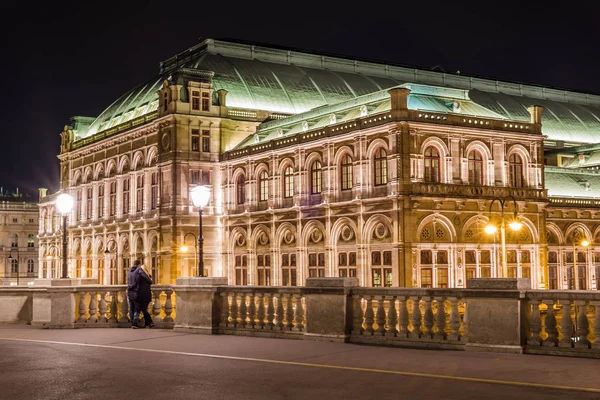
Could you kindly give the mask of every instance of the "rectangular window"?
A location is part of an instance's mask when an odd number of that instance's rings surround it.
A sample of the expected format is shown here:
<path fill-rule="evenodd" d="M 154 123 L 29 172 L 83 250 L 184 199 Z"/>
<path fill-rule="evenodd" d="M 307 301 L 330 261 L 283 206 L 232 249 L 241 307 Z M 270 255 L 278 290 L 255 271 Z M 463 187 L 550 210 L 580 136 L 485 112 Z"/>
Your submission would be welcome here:
<path fill-rule="evenodd" d="M 13 223 L 17 223 L 18 221 L 18 219 L 17 218 L 13 218 L 12 221 Z"/>
<path fill-rule="evenodd" d="M 82 197 L 82 191 L 81 189 L 76 192 L 76 199 L 75 216 L 76 220 L 80 220 L 83 219 Z"/>
<path fill-rule="evenodd" d="M 98 207 L 97 211 L 97 215 L 98 219 L 103 217 L 104 205 L 104 184 L 101 184 L 98 188 L 98 201 L 97 205 Z"/>
<path fill-rule="evenodd" d="M 202 92 L 202 111 L 209 111 L 209 93 L 207 92 Z"/>
<path fill-rule="evenodd" d="M 151 209 L 156 209 L 158 205 L 158 172 L 153 172 L 151 176 Z"/>
<path fill-rule="evenodd" d="M 356 252 L 339 252 L 337 259 L 338 263 L 337 264 L 338 272 L 340 277 L 357 277 L 356 262 Z"/>
<path fill-rule="evenodd" d="M 270 269 L 271 265 L 270 260 L 270 254 L 261 254 L 257 256 L 257 264 L 258 286 L 271 286 L 271 279 Z"/>
<path fill-rule="evenodd" d="M 200 92 L 198 91 L 192 91 L 192 110 L 200 110 Z"/>
<path fill-rule="evenodd" d="M 247 255 L 235 255 L 235 285 L 248 285 L 247 262 Z"/>
<path fill-rule="evenodd" d="M 440 288 L 447 288 L 448 286 L 448 269 L 446 268 L 438 268 L 437 271 L 437 287 Z"/>
<path fill-rule="evenodd" d="M 325 277 L 325 253 L 309 253 L 309 277 Z"/>
<path fill-rule="evenodd" d="M 199 130 L 197 129 L 192 129 L 191 138 L 191 151 L 199 152 L 200 150 L 200 139 Z"/>
<path fill-rule="evenodd" d="M 140 174 L 137 178 L 136 191 L 136 211 L 140 213 L 143 209 L 143 194 L 144 176 Z"/>
<path fill-rule="evenodd" d="M 421 287 L 430 288 L 432 287 L 432 269 L 430 268 L 422 268 L 421 271 Z"/>
<path fill-rule="evenodd" d="M 190 183 L 193 184 L 200 184 L 200 170 L 190 170 Z"/>
<path fill-rule="evenodd" d="M 296 253 L 282 253 L 282 286 L 297 286 L 296 263 Z"/>
<path fill-rule="evenodd" d="M 116 181 L 114 181 L 110 183 L 110 191 L 109 208 L 109 212 L 110 216 L 114 216 L 116 212 L 116 188 L 117 184 Z"/>
<path fill-rule="evenodd" d="M 123 202 L 122 207 L 123 211 L 123 215 L 127 215 L 129 213 L 130 193 L 130 179 L 126 177 L 123 181 L 123 194 L 122 198 Z"/>
<path fill-rule="evenodd" d="M 93 211 L 92 207 L 93 191 L 92 187 L 88 187 L 86 191 L 87 196 L 86 199 L 86 219 L 91 219 L 92 217 L 92 211 Z"/>
<path fill-rule="evenodd" d="M 210 130 L 203 130 L 202 133 L 202 152 L 210 152 Z"/>

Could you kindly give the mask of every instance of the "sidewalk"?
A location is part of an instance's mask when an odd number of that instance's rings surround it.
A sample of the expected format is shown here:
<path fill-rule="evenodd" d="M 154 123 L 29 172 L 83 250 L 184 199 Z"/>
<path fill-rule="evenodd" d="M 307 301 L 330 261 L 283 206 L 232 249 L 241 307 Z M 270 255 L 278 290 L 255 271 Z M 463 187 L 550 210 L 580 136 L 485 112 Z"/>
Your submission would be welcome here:
<path fill-rule="evenodd" d="M 514 396 L 530 399 L 600 399 L 600 381 L 597 377 L 600 366 L 599 360 L 562 357 L 469 352 L 418 350 L 299 340 L 267 339 L 236 336 L 184 334 L 162 329 L 80 329 L 54 330 L 38 329 L 22 325 L 0 325 L 0 399 L 218 399 L 416 399 L 505 399 Z"/>

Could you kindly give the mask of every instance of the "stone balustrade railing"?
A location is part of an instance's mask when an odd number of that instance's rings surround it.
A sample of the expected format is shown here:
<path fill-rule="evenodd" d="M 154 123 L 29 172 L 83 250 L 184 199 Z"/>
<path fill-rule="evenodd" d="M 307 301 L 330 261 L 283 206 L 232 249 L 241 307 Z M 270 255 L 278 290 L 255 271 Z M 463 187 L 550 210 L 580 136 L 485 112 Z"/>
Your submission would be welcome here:
<path fill-rule="evenodd" d="M 466 289 L 378 288 L 359 287 L 356 278 L 308 278 L 306 287 L 227 286 L 225 278 L 181 278 L 176 285 L 153 285 L 153 300 L 149 308 L 157 327 L 172 328 L 177 331 L 213 334 L 225 334 L 335 341 L 408 347 L 562 355 L 600 358 L 600 294 L 596 291 L 561 291 L 531 290 L 528 279 L 468 279 Z M 128 308 L 124 286 L 79 285 L 0 288 L 0 323 L 26 323 L 50 328 L 129 327 Z"/>

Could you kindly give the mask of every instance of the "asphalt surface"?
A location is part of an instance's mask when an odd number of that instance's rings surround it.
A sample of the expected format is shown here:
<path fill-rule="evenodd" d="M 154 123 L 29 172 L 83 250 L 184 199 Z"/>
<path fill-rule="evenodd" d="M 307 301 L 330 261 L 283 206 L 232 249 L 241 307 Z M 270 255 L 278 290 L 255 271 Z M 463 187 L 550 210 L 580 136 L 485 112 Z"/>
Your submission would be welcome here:
<path fill-rule="evenodd" d="M 20 325 L 0 325 L 0 399 L 242 399 L 491 399 L 523 398 L 528 399 L 600 399 L 600 360 L 560 357 L 473 352 L 418 350 L 299 340 L 271 339 L 236 336 L 188 334 L 159 329 L 87 329 L 49 330 Z"/>

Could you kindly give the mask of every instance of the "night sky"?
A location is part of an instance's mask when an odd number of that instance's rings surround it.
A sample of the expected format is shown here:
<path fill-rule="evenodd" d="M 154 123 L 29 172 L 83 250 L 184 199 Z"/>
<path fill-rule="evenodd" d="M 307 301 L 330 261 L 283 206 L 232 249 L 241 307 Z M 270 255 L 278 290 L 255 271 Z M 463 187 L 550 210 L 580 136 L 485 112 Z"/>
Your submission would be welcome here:
<path fill-rule="evenodd" d="M 48 187 L 52 193 L 58 189 L 58 171 L 59 133 L 73 115 L 96 116 L 125 92 L 158 73 L 160 62 L 206 38 L 234 39 L 307 51 L 430 69 L 437 66 L 451 72 L 600 94 L 599 17 L 600 6 L 587 2 L 563 2 L 561 8 L 551 8 L 548 2 L 502 2 L 502 8 L 484 8 L 488 2 L 478 1 L 467 7 L 464 2 L 441 1 L 389 2 L 360 2 L 328 9 L 325 2 L 243 2 L 238 9 L 235 2 L 177 1 L 147 2 L 131 5 L 129 1 L 113 2 L 45 2 L 40 6 L 24 1 L 4 0 L 0 8 L 2 89 L 0 185 L 5 189 L 26 191 L 36 196 L 38 187 Z"/>

